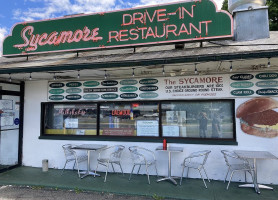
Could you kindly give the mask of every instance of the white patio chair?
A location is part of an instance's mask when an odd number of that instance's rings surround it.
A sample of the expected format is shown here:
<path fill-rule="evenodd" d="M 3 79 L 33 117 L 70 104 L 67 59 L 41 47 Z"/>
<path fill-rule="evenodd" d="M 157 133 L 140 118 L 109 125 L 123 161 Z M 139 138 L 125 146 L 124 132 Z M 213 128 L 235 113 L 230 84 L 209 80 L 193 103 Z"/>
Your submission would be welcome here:
<path fill-rule="evenodd" d="M 100 150 L 99 155 L 97 161 L 97 166 L 95 170 L 95 174 L 97 173 L 97 171 L 99 164 L 105 166 L 106 168 L 106 172 L 104 182 L 106 182 L 107 175 L 109 167 L 109 164 L 111 164 L 114 173 L 115 171 L 113 164 L 119 165 L 120 168 L 123 175 L 124 175 L 123 172 L 121 164 L 121 159 L 122 153 L 125 148 L 124 146 L 120 145 L 114 145 L 116 146 L 112 146 L 104 148 Z M 95 175 L 93 176 L 95 177 Z"/>
<path fill-rule="evenodd" d="M 246 181 L 246 172 L 249 172 L 252 178 L 252 179 L 254 183 L 253 174 L 252 176 L 253 170 L 251 166 L 248 161 L 248 160 L 241 158 L 238 155 L 233 152 L 225 150 L 221 150 L 222 155 L 223 154 L 225 161 L 226 165 L 228 166 L 228 170 L 225 177 L 224 182 L 225 182 L 230 171 L 230 173 L 231 173 L 228 184 L 226 188 L 228 190 L 231 180 L 233 176 L 234 172 L 243 171 L 245 175 L 245 183 Z"/>
<path fill-rule="evenodd" d="M 80 177 L 79 163 L 86 161 L 88 160 L 87 155 L 79 155 L 72 149 L 74 146 L 75 145 L 67 144 L 65 145 L 63 145 L 62 148 L 63 148 L 66 160 L 65 165 L 64 163 L 64 167 L 62 171 L 61 176 L 64 172 L 64 170 L 68 162 L 73 162 L 74 160 L 73 171 L 76 164 L 78 172 L 79 179 Z"/>
<path fill-rule="evenodd" d="M 140 166 L 138 168 L 137 175 L 138 175 L 142 165 L 145 166 L 146 170 L 146 174 L 148 179 L 148 183 L 150 184 L 149 173 L 149 167 L 153 165 L 155 166 L 156 174 L 158 176 L 156 164 L 156 160 L 154 152 L 145 148 L 136 146 L 131 146 L 133 147 L 129 147 L 129 152 L 130 150 L 132 160 L 133 162 L 133 166 L 132 170 L 130 174 L 129 180 L 130 180 L 134 169 L 136 165 Z"/>
<path fill-rule="evenodd" d="M 181 176 L 180 180 L 180 184 L 181 186 L 184 170 L 186 167 L 188 168 L 187 173 L 187 178 L 188 176 L 189 170 L 190 168 L 198 170 L 206 188 L 208 188 L 207 187 L 206 183 L 204 179 L 201 171 L 203 170 L 205 174 L 208 181 L 210 182 L 210 180 L 207 175 L 204 165 L 205 165 L 209 154 L 210 154 L 211 151 L 207 150 L 203 150 L 205 151 L 200 151 L 191 153 L 188 157 L 185 158 L 182 164 L 183 167 Z"/>

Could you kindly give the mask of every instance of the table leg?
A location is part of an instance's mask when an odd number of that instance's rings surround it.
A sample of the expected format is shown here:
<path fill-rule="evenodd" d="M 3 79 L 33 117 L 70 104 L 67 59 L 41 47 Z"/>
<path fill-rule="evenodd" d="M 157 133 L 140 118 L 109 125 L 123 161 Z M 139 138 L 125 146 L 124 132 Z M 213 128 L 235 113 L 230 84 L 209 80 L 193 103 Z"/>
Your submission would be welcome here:
<path fill-rule="evenodd" d="M 88 156 L 87 161 L 87 170 L 79 173 L 84 174 L 81 178 L 82 179 L 89 175 L 94 175 L 99 176 L 101 175 L 97 174 L 90 170 L 90 152 L 92 151 L 88 150 L 87 153 Z"/>
<path fill-rule="evenodd" d="M 172 177 L 171 174 L 171 151 L 168 151 L 168 176 L 166 176 L 163 178 L 157 180 L 157 182 L 164 181 L 164 180 L 168 180 L 172 182 L 173 184 L 177 185 L 177 182 L 173 179 L 178 178 L 180 177 Z"/>
<path fill-rule="evenodd" d="M 273 190 L 273 188 L 265 185 L 259 184 L 258 185 L 257 178 L 257 165 L 255 157 L 253 160 L 254 176 L 253 174 L 254 178 L 253 176 L 254 180 L 254 183 L 252 184 L 247 184 L 239 185 L 239 187 L 250 187 L 254 188 L 257 193 L 260 194 L 260 188 L 264 189 L 268 189 Z"/>

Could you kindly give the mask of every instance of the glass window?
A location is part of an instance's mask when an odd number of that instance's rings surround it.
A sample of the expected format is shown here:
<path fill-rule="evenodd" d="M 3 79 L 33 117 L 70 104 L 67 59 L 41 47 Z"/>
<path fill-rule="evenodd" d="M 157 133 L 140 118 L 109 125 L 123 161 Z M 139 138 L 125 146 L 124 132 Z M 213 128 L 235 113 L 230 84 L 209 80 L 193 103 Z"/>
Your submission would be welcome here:
<path fill-rule="evenodd" d="M 12 84 L 6 83 L 0 83 L 0 90 L 4 90 L 15 91 L 20 91 L 20 85 L 19 84 L 15 84 L 11 83 Z"/>
<path fill-rule="evenodd" d="M 225 100 L 207 101 L 198 100 L 194 101 L 184 101 L 164 102 L 161 104 L 162 112 L 162 137 L 171 137 L 204 138 L 221 138 L 232 139 L 234 136 L 234 128 L 233 124 L 234 120 L 234 105 L 233 100 Z"/>
<path fill-rule="evenodd" d="M 100 103 L 100 135 L 125 136 L 148 136 L 159 137 L 159 106 L 158 102 L 113 102 L 109 103 Z"/>
<path fill-rule="evenodd" d="M 85 103 L 79 104 L 75 103 L 69 104 L 68 103 L 64 104 L 58 104 L 53 103 L 49 104 L 44 104 L 44 134 L 50 134 L 73 135 L 97 135 L 97 103 Z"/>

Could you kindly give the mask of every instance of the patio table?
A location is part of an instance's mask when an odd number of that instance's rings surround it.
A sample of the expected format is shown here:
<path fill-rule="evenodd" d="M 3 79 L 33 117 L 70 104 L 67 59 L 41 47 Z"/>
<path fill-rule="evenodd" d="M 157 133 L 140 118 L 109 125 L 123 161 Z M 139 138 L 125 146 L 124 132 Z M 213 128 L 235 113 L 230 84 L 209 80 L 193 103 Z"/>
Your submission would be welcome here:
<path fill-rule="evenodd" d="M 71 149 L 78 150 L 86 150 L 87 152 L 88 159 L 87 160 L 87 170 L 79 173 L 84 174 L 81 178 L 81 179 L 89 175 L 94 175 L 99 176 L 101 175 L 97 174 L 90 170 L 90 152 L 92 151 L 96 151 L 101 149 L 107 147 L 107 145 L 91 144 L 85 144 L 77 146 L 76 146 Z"/>
<path fill-rule="evenodd" d="M 253 187 L 258 194 L 260 194 L 260 188 L 265 189 L 269 189 L 273 190 L 273 188 L 265 185 L 259 184 L 258 185 L 257 176 L 257 159 L 278 159 L 278 158 L 269 152 L 267 151 L 254 151 L 238 150 L 233 151 L 240 157 L 243 158 L 247 159 L 251 159 L 253 160 L 254 178 L 254 183 L 252 184 L 247 184 L 239 185 L 239 187 Z"/>
<path fill-rule="evenodd" d="M 181 177 L 175 177 L 171 176 L 171 153 L 174 152 L 178 153 L 183 152 L 183 148 L 179 147 L 168 147 L 165 151 L 162 146 L 160 146 L 156 148 L 156 151 L 161 151 L 168 152 L 168 175 L 164 177 L 157 180 L 157 182 L 164 181 L 164 180 L 168 180 L 172 182 L 173 184 L 177 185 L 177 182 L 173 179 L 179 178 Z"/>

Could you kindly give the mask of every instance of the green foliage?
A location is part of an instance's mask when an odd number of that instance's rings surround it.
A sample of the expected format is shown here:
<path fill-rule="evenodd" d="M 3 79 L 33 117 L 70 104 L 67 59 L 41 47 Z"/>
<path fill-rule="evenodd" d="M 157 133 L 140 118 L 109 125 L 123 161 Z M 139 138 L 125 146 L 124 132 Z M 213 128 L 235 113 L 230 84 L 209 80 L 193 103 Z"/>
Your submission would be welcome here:
<path fill-rule="evenodd" d="M 82 190 L 76 187 L 74 190 L 76 194 L 78 194 L 82 192 Z"/>
<path fill-rule="evenodd" d="M 163 200 L 164 198 L 159 196 L 155 194 L 151 197 L 155 200 Z"/>
<path fill-rule="evenodd" d="M 32 186 L 31 188 L 34 190 L 39 190 L 44 188 L 44 186 Z"/>
<path fill-rule="evenodd" d="M 224 2 L 223 2 L 221 10 L 225 10 L 228 11 L 228 0 L 224 0 Z"/>
<path fill-rule="evenodd" d="M 278 31 L 278 1 L 276 0 L 267 0 L 267 6 L 269 6 L 269 22 L 270 30 L 273 31 Z"/>

